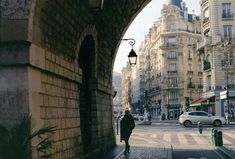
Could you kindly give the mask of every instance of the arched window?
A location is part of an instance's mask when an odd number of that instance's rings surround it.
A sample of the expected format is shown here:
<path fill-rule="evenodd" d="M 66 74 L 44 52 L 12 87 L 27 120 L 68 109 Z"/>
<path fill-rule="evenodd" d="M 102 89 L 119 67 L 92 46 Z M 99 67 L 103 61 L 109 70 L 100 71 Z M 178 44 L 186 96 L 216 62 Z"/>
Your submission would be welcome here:
<path fill-rule="evenodd" d="M 174 17 L 173 16 L 169 16 L 167 19 L 167 27 L 169 28 L 167 28 L 169 32 L 175 31 L 175 26 Z"/>

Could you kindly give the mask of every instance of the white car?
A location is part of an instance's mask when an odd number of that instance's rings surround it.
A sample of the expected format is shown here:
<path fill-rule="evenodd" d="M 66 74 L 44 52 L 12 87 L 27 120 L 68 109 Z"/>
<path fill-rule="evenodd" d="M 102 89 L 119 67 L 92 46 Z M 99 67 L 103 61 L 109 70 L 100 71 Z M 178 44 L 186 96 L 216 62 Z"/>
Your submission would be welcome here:
<path fill-rule="evenodd" d="M 186 112 L 181 115 L 180 115 L 179 119 L 179 123 L 184 125 L 185 127 L 189 127 L 193 124 L 198 124 L 198 122 L 201 122 L 201 124 L 212 124 L 214 126 L 218 127 L 225 123 L 226 122 L 224 117 L 216 116 L 214 116 L 203 111 L 189 111 L 191 112 Z"/>
<path fill-rule="evenodd" d="M 133 114 L 134 121 L 135 120 L 141 120 L 141 122 L 144 118 L 144 116 L 143 115 Z"/>

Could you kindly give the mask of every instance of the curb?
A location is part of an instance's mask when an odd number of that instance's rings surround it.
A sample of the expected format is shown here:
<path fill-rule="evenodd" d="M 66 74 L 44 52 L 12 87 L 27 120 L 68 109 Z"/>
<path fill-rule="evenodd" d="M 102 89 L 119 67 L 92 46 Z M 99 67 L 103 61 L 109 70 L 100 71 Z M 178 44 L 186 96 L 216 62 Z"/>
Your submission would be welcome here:
<path fill-rule="evenodd" d="M 219 146 L 221 147 L 217 147 L 217 151 L 221 156 L 222 154 L 222 158 L 225 159 L 234 159 L 235 157 L 235 152 L 232 150 L 230 150 L 223 146 Z"/>

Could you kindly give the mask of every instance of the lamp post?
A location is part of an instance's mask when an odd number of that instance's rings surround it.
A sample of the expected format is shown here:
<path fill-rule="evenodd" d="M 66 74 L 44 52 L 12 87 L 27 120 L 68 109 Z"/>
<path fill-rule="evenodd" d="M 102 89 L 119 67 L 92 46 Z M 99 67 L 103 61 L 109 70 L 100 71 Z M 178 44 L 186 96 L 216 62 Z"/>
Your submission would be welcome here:
<path fill-rule="evenodd" d="M 170 108 L 170 104 L 169 99 L 170 101 L 170 87 L 172 83 L 171 79 L 168 77 L 167 80 L 167 119 L 170 120 L 170 113 L 169 112 Z"/>
<path fill-rule="evenodd" d="M 167 103 L 167 119 L 170 120 L 170 116 L 169 111 L 170 107 L 169 102 L 169 86 L 168 88 L 167 101 L 168 105 Z"/>
<path fill-rule="evenodd" d="M 225 53 L 225 58 L 221 61 L 221 65 L 224 66 L 225 66 L 226 74 L 226 94 L 227 102 L 228 120 L 228 124 L 230 121 L 230 113 L 229 98 L 229 79 L 228 68 L 230 64 L 231 66 L 231 62 L 232 63 L 230 59 L 229 53 L 227 50 Z M 222 44 L 221 46 L 222 48 L 227 47 L 229 48 L 229 46 L 231 43 L 230 41 L 225 44 Z"/>
<path fill-rule="evenodd" d="M 130 38 L 126 39 L 119 39 L 125 41 L 129 41 L 129 45 L 130 44 L 132 48 L 128 56 L 130 66 L 131 65 L 136 65 L 137 61 L 137 55 L 134 50 L 133 47 L 135 44 L 136 43 L 134 39 Z"/>

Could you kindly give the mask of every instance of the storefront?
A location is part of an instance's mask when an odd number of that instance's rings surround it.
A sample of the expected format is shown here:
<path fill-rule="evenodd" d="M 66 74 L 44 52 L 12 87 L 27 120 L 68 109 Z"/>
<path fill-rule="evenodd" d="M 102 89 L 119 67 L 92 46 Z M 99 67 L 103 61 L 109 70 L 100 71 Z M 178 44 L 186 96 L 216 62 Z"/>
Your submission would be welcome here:
<path fill-rule="evenodd" d="M 210 114 L 213 114 L 214 116 L 215 112 L 215 96 L 210 96 L 212 97 L 203 98 L 199 98 L 191 102 L 190 107 L 189 109 L 195 111 L 204 111 Z"/>
<path fill-rule="evenodd" d="M 224 91 L 220 93 L 220 98 L 221 112 L 221 116 L 225 117 L 226 113 L 228 113 L 232 116 L 234 116 L 235 110 L 235 91 L 229 91 L 229 101 L 227 98 L 227 91 Z"/>
<path fill-rule="evenodd" d="M 180 105 L 178 104 L 172 104 L 170 105 L 169 114 L 169 118 L 172 119 L 178 119 L 180 112 Z"/>

